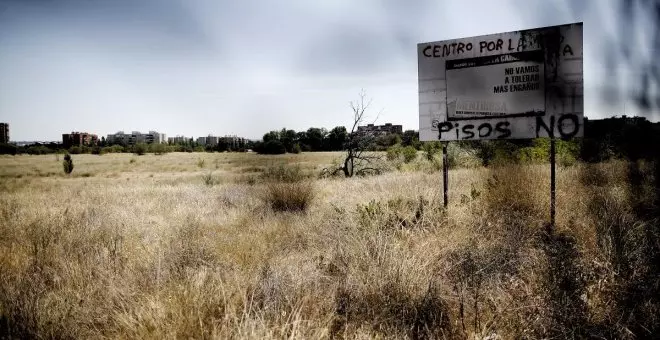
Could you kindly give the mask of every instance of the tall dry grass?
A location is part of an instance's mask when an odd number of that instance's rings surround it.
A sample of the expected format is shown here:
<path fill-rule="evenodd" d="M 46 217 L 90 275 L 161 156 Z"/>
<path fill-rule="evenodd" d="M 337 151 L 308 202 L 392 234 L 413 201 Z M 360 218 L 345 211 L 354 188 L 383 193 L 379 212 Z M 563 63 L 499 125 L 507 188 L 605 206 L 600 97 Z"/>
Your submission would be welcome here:
<path fill-rule="evenodd" d="M 450 207 L 442 207 L 441 176 L 431 165 L 369 177 L 315 179 L 308 177 L 340 155 L 331 153 L 276 156 L 174 153 L 160 156 L 146 155 L 130 164 L 130 155 L 79 156 L 72 177 L 45 173 L 62 165 L 47 156 L 21 156 L 1 158 L 0 172 L 0 338 L 374 338 L 648 338 L 658 333 L 659 236 L 653 164 L 616 162 L 558 168 L 557 228 L 548 229 L 549 171 L 545 165 L 460 169 L 450 171 Z M 271 189 L 300 184 L 310 185 L 314 200 L 305 200 L 305 214 L 283 213 L 272 205 Z M 196 166 L 200 158 L 213 169 L 215 185 L 206 185 L 202 179 L 210 170 Z M 74 176 L 79 171 L 93 176 Z M 297 192 L 288 187 L 282 193 Z"/>

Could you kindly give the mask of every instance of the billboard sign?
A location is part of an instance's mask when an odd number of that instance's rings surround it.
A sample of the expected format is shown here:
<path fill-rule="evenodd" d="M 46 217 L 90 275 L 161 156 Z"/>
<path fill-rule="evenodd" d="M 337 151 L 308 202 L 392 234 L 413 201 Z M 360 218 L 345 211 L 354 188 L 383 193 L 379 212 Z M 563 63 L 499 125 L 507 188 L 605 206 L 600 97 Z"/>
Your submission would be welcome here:
<path fill-rule="evenodd" d="M 419 117 L 420 121 L 420 141 L 438 141 L 493 139 L 522 139 L 553 136 L 566 139 L 583 136 L 583 64 L 582 23 L 571 24 L 458 39 L 418 44 Z"/>

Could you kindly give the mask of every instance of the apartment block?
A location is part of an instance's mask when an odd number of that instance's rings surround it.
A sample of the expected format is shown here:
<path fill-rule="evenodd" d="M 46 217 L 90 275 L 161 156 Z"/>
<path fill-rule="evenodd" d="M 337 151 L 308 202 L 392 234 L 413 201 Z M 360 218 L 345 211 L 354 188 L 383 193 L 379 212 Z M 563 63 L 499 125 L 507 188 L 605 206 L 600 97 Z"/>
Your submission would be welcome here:
<path fill-rule="evenodd" d="M 402 134 L 403 130 L 402 129 L 402 125 L 394 125 L 390 123 L 385 123 L 387 124 L 381 125 L 368 124 L 367 126 L 358 126 L 357 133 L 365 135 L 375 135 L 396 134 Z"/>
<path fill-rule="evenodd" d="M 0 123 L 0 143 L 9 143 L 9 124 L 7 123 Z"/>
<path fill-rule="evenodd" d="M 91 134 L 87 132 L 74 132 L 76 131 L 66 134 L 62 134 L 62 139 L 64 147 L 67 148 L 74 146 L 89 146 L 96 145 L 98 141 L 98 138 L 96 134 Z"/>
<path fill-rule="evenodd" d="M 142 133 L 138 131 L 133 131 L 129 134 L 122 131 L 120 131 L 114 134 L 109 134 L 106 139 L 107 143 L 112 144 L 132 145 L 140 143 L 152 144 L 157 143 L 164 143 L 166 139 L 166 135 L 155 131 L 150 131 L 147 133 Z"/>

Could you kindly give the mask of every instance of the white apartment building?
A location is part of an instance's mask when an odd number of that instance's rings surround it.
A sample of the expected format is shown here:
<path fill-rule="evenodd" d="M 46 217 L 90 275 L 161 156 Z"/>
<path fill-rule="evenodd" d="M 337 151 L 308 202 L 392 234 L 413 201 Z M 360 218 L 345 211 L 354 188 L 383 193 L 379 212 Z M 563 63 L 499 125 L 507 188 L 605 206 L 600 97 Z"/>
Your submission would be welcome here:
<path fill-rule="evenodd" d="M 217 146 L 219 142 L 220 138 L 220 137 L 209 135 L 205 137 L 198 137 L 196 141 L 197 141 L 198 144 L 202 145 Z"/>
<path fill-rule="evenodd" d="M 169 137 L 167 140 L 169 144 L 185 144 L 192 138 L 190 138 L 183 136 L 177 136 L 173 137 Z"/>

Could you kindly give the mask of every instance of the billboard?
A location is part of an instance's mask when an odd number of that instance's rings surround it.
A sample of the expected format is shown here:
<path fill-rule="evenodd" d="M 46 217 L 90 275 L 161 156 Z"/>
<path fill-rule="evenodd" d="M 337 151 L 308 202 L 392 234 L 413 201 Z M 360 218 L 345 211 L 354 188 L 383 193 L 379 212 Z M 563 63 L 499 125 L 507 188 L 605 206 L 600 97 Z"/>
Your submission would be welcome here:
<path fill-rule="evenodd" d="M 418 44 L 418 61 L 420 141 L 438 141 L 493 139 L 522 139 L 554 136 L 565 139 L 583 136 L 583 65 L 582 22 L 564 25 Z"/>

